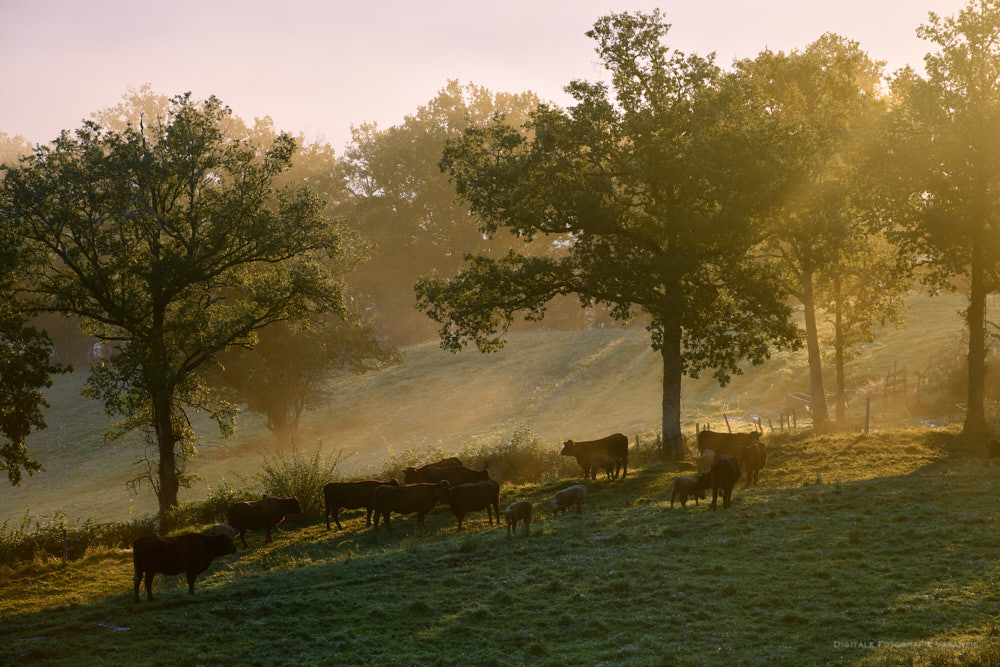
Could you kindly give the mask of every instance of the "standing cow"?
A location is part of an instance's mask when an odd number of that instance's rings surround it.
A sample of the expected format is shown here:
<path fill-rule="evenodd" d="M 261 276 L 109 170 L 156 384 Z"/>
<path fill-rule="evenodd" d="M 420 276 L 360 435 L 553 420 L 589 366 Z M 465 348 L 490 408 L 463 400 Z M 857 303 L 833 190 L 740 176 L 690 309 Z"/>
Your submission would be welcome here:
<path fill-rule="evenodd" d="M 153 600 L 152 583 L 155 574 L 177 575 L 184 572 L 187 578 L 189 594 L 194 595 L 194 583 L 197 576 L 206 570 L 215 558 L 237 552 L 231 536 L 225 534 L 209 535 L 191 533 L 173 537 L 147 536 L 139 538 L 133 542 L 134 586 L 134 602 L 140 602 L 140 585 L 144 577 L 147 600 Z"/>
<path fill-rule="evenodd" d="M 564 443 L 561 455 L 574 456 L 584 472 L 584 479 L 591 477 L 596 483 L 596 471 L 593 460 L 594 454 L 602 454 L 613 457 L 616 461 L 615 478 L 621 471 L 623 478 L 627 476 L 628 446 L 628 437 L 620 433 L 617 433 L 597 440 L 587 441 L 578 441 L 568 440 Z"/>
<path fill-rule="evenodd" d="M 281 498 L 275 497 L 266 497 L 262 500 L 236 503 L 230 507 L 228 515 L 228 524 L 232 526 L 238 531 L 240 539 L 244 547 L 248 546 L 245 539 L 245 534 L 247 530 L 266 528 L 266 536 L 265 543 L 271 543 L 271 532 L 274 527 L 283 522 L 287 514 L 302 514 L 302 509 L 298 499 L 294 496 Z"/>
<path fill-rule="evenodd" d="M 705 430 L 698 433 L 697 440 L 699 453 L 703 454 L 706 450 L 712 450 L 718 455 L 726 455 L 738 458 L 740 448 L 744 445 L 759 441 L 763 435 L 758 431 L 739 433 L 724 433 Z"/>
<path fill-rule="evenodd" d="M 713 495 L 711 506 L 713 510 L 717 508 L 717 501 L 720 489 L 723 496 L 723 507 L 730 508 L 732 490 L 740 476 L 740 467 L 736 458 L 726 455 L 719 455 L 715 460 L 709 472 L 702 473 L 697 479 L 693 489 L 699 491 L 711 488 Z"/>

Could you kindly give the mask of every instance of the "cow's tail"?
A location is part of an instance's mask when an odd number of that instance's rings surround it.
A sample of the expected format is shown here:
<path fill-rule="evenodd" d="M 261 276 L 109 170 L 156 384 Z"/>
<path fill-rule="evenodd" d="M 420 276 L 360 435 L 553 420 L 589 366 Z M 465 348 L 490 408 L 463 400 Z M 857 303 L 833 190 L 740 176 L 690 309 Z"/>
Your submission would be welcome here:
<path fill-rule="evenodd" d="M 759 441 L 760 450 L 761 454 L 760 468 L 762 469 L 766 466 L 767 462 L 767 451 L 765 446 L 763 442 Z"/>

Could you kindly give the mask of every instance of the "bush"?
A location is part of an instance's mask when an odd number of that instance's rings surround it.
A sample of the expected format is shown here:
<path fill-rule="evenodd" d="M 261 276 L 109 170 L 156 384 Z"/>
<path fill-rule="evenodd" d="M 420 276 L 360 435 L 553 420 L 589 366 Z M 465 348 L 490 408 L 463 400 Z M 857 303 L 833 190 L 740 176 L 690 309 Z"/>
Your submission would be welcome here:
<path fill-rule="evenodd" d="M 322 491 L 325 484 L 338 479 L 337 470 L 342 458 L 340 451 L 329 457 L 324 457 L 318 446 L 314 454 L 308 458 L 295 448 L 289 457 L 280 451 L 271 457 L 265 457 L 261 472 L 256 474 L 255 479 L 264 494 L 275 496 L 297 496 L 305 515 L 320 514 L 324 509 L 324 501 Z"/>
<path fill-rule="evenodd" d="M 528 424 L 518 426 L 508 439 L 502 439 L 481 448 L 469 457 L 482 460 L 489 468 L 494 477 L 506 483 L 520 483 L 540 481 L 547 479 L 572 475 L 578 468 L 575 458 L 560 456 L 561 447 L 543 444 L 530 430 Z"/>

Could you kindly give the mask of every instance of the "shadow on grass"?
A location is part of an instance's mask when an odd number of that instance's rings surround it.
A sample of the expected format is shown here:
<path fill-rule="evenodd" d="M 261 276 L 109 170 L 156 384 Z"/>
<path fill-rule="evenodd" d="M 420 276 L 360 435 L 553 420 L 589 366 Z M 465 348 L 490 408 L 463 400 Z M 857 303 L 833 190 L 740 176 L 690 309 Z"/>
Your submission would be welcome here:
<path fill-rule="evenodd" d="M 674 475 L 689 472 L 688 464 L 654 464 L 615 482 L 588 483 L 588 503 L 582 515 L 545 516 L 544 504 L 554 491 L 580 481 L 576 478 L 516 487 L 502 504 L 527 496 L 537 507 L 531 536 L 508 537 L 503 527 L 490 528 L 484 513 L 469 515 L 461 532 L 446 507 L 427 516 L 425 534 L 417 534 L 413 515 L 395 521 L 392 533 L 365 528 L 363 513 L 346 513 L 345 530 L 327 532 L 322 523 L 284 530 L 266 547 L 260 537 L 236 558 L 222 559 L 197 583 L 195 597 L 187 596 L 182 577 L 167 586 L 159 576 L 156 601 L 132 603 L 130 581 L 122 581 L 122 592 L 94 602 L 10 616 L 0 631 L 14 658 L 57 662 L 102 655 L 115 661 L 256 662 L 448 662 L 515 663 L 782 662 L 906 661 L 911 643 L 987 633 L 1000 608 L 996 555 L 1000 550 L 1000 515 L 992 500 L 1000 490 L 997 471 L 954 433 L 927 433 L 922 435 L 876 434 L 862 441 L 851 436 L 773 441 L 760 487 L 737 487 L 732 508 L 712 511 L 705 505 L 669 508 L 669 483 Z M 509 642 L 508 628 L 517 628 L 518 642 Z"/>

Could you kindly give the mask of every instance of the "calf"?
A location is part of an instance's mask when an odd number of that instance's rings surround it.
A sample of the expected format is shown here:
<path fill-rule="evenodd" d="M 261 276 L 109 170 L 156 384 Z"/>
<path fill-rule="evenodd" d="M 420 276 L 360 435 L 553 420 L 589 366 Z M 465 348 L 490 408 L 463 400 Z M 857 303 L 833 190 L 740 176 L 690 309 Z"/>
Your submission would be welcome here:
<path fill-rule="evenodd" d="M 458 528 L 460 529 L 466 512 L 487 510 L 491 527 L 493 523 L 493 513 L 496 513 L 497 524 L 499 527 L 499 483 L 491 479 L 463 484 L 445 489 L 439 496 L 440 501 L 448 503 L 451 511 L 458 521 Z"/>
<path fill-rule="evenodd" d="M 579 441 L 567 440 L 564 444 L 561 454 L 575 457 L 578 463 L 584 471 L 585 481 L 590 474 L 596 482 L 596 476 L 593 470 L 593 454 L 602 454 L 610 456 L 616 459 L 615 477 L 621 471 L 623 478 L 627 476 L 628 438 L 620 432 L 600 439 L 591 441 Z"/>
<path fill-rule="evenodd" d="M 686 502 L 689 496 L 694 497 L 697 506 L 699 498 L 705 500 L 705 490 L 701 488 L 697 488 L 697 479 L 685 476 L 678 476 L 674 481 L 672 486 L 671 503 L 672 508 L 676 499 L 680 501 L 682 507 L 686 507 Z"/>
<path fill-rule="evenodd" d="M 451 466 L 439 468 L 432 467 L 425 470 L 423 476 L 425 483 L 434 483 L 445 481 L 454 486 L 482 481 L 491 480 L 491 475 L 488 468 L 480 470 L 471 469 L 464 466 Z"/>
<path fill-rule="evenodd" d="M 573 485 L 556 493 L 550 502 L 550 507 L 553 512 L 553 517 L 558 516 L 559 513 L 567 511 L 570 506 L 575 506 L 578 514 L 582 513 L 582 507 L 586 501 L 586 487 L 582 485 Z"/>
<path fill-rule="evenodd" d="M 707 448 L 700 456 L 694 458 L 700 473 L 707 472 L 709 471 L 716 458 L 716 451 Z"/>
<path fill-rule="evenodd" d="M 282 498 L 272 497 L 266 497 L 262 500 L 236 503 L 231 506 L 228 515 L 228 523 L 238 531 L 240 539 L 244 547 L 248 546 L 245 540 L 245 534 L 247 530 L 266 528 L 266 536 L 265 543 L 271 543 L 271 532 L 274 527 L 283 522 L 287 514 L 302 514 L 302 509 L 297 497 L 291 496 Z"/>
<path fill-rule="evenodd" d="M 225 524 L 215 524 L 209 528 L 208 534 L 213 535 L 226 535 L 230 537 L 230 539 L 235 539 L 237 532 L 231 525 Z"/>
<path fill-rule="evenodd" d="M 747 478 L 746 486 L 755 485 L 759 482 L 759 472 L 765 467 L 767 460 L 767 455 L 765 447 L 763 443 L 758 441 L 741 447 L 738 458 L 738 462 L 742 466 Z"/>
<path fill-rule="evenodd" d="M 374 508 L 374 492 L 377 487 L 382 485 L 399 486 L 398 480 L 394 479 L 386 481 L 366 480 L 349 482 L 329 483 L 325 485 L 323 490 L 325 507 L 326 530 L 331 530 L 330 518 L 331 514 L 338 529 L 343 529 L 339 520 L 339 513 L 342 508 L 351 509 L 366 508 L 366 526 L 372 526 L 372 515 Z"/>
<path fill-rule="evenodd" d="M 516 528 L 519 521 L 524 523 L 526 536 L 530 533 L 530 526 L 532 519 L 532 506 L 530 502 L 526 500 L 521 500 L 509 505 L 504 511 L 505 518 L 507 523 L 508 534 L 512 536 L 516 533 Z"/>
<path fill-rule="evenodd" d="M 694 488 L 700 491 L 708 488 L 712 488 L 713 498 L 711 505 L 713 510 L 717 508 L 717 500 L 719 491 L 723 491 L 723 503 L 725 508 L 729 508 L 732 490 L 740 475 L 740 467 L 736 458 L 726 455 L 722 455 L 717 457 L 709 472 L 703 473 L 697 478 Z"/>
<path fill-rule="evenodd" d="M 440 496 L 449 485 L 446 481 L 435 483 L 420 483 L 411 485 L 395 486 L 384 485 L 376 487 L 374 499 L 375 504 L 374 529 L 378 530 L 380 518 L 384 519 L 387 530 L 391 530 L 390 515 L 393 511 L 400 514 L 417 513 L 417 526 L 422 529 L 424 525 L 424 518 L 436 505 Z"/>
<path fill-rule="evenodd" d="M 723 433 L 706 430 L 698 433 L 697 437 L 699 453 L 703 453 L 707 450 L 712 450 L 718 455 L 725 455 L 737 457 L 742 446 L 760 440 L 762 434 L 757 431 L 741 433 Z"/>
<path fill-rule="evenodd" d="M 591 457 L 591 462 L 592 466 L 591 473 L 593 479 L 596 483 L 596 476 L 599 470 L 603 469 L 606 473 L 607 480 L 613 480 L 617 478 L 617 472 L 616 468 L 617 458 L 601 453 L 594 453 Z"/>
<path fill-rule="evenodd" d="M 134 602 L 140 602 L 140 585 L 144 576 L 147 600 L 153 600 L 152 583 L 155 574 L 176 575 L 184 572 L 187 578 L 189 594 L 193 595 L 195 578 L 209 567 L 214 558 L 237 552 L 232 539 L 227 535 L 207 535 L 190 533 L 174 537 L 145 536 L 134 541 L 133 546 L 134 580 Z"/>
<path fill-rule="evenodd" d="M 404 483 L 407 484 L 421 483 L 431 481 L 424 478 L 424 471 L 430 468 L 441 468 L 459 466 L 463 465 L 461 461 L 456 457 L 449 457 L 439 461 L 416 468 L 412 467 L 404 468 Z"/>

